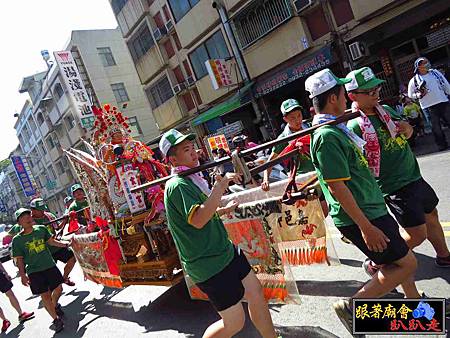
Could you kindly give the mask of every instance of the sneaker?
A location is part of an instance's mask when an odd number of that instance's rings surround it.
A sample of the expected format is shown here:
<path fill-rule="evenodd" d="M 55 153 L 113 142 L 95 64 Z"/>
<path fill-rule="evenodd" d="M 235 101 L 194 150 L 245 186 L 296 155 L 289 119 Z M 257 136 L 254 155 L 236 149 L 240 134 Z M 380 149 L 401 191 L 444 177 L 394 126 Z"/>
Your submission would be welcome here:
<path fill-rule="evenodd" d="M 450 266 L 450 255 L 446 257 L 436 257 L 435 262 L 436 266 L 443 268 L 449 268 Z"/>
<path fill-rule="evenodd" d="M 55 308 L 55 311 L 58 317 L 60 317 L 64 316 L 64 311 L 62 309 L 61 304 L 58 303 Z"/>
<path fill-rule="evenodd" d="M 363 262 L 362 268 L 363 267 L 366 273 L 371 277 L 372 277 L 378 272 L 379 268 L 368 258 Z"/>
<path fill-rule="evenodd" d="M 64 283 L 67 285 L 72 287 L 76 285 L 75 284 L 73 281 L 72 282 L 68 276 L 66 279 L 65 277 Z"/>
<path fill-rule="evenodd" d="M 8 331 L 6 330 L 10 327 L 11 323 L 10 321 L 5 319 L 4 321 L 3 319 L 3 323 L 1 331 L 2 333 Z"/>
<path fill-rule="evenodd" d="M 23 312 L 19 317 L 19 322 L 23 322 L 34 318 L 34 312 L 29 313 L 27 312 Z"/>
<path fill-rule="evenodd" d="M 57 317 L 53 322 L 53 326 L 56 333 L 57 333 L 63 330 L 64 328 L 64 324 L 61 318 Z"/>

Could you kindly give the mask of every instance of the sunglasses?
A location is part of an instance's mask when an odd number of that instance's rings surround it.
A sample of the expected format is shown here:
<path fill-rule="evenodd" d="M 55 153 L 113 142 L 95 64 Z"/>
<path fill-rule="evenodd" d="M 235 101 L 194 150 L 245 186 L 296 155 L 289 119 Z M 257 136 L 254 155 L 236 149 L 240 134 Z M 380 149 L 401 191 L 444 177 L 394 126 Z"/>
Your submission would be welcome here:
<path fill-rule="evenodd" d="M 380 93 L 381 89 L 381 86 L 378 86 L 368 91 L 354 91 L 354 93 L 358 94 L 362 94 L 371 96 L 375 96 Z"/>

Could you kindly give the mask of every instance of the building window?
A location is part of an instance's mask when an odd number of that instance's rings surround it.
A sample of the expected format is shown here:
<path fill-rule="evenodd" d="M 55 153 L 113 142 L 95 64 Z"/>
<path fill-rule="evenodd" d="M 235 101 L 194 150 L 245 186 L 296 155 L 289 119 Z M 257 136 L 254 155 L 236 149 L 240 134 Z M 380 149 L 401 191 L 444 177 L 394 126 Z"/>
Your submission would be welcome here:
<path fill-rule="evenodd" d="M 42 112 L 38 112 L 37 117 L 36 116 L 39 125 L 41 126 L 44 122 L 44 120 Z"/>
<path fill-rule="evenodd" d="M 58 175 L 60 175 L 64 174 L 65 170 L 63 163 L 61 161 L 57 161 L 59 162 L 56 162 L 56 170 Z"/>
<path fill-rule="evenodd" d="M 128 44 L 129 49 L 131 54 L 134 61 L 138 61 L 142 56 L 146 54 L 149 49 L 154 46 L 154 41 L 149 29 L 145 22 L 139 29 L 136 34 L 131 40 Z"/>
<path fill-rule="evenodd" d="M 153 110 L 158 107 L 171 98 L 174 94 L 170 83 L 166 75 L 159 80 L 152 86 L 146 89 L 146 93 L 150 103 Z"/>
<path fill-rule="evenodd" d="M 127 92 L 125 88 L 124 83 L 117 83 L 115 84 L 111 84 L 111 87 L 117 102 L 118 103 L 128 102 L 129 100 L 129 98 Z"/>
<path fill-rule="evenodd" d="M 67 115 L 66 115 L 64 119 L 65 119 L 66 126 L 68 131 L 72 129 L 72 128 L 76 126 L 76 121 L 72 113 L 69 111 Z"/>
<path fill-rule="evenodd" d="M 317 8 L 310 12 L 305 17 L 305 18 L 312 40 L 315 40 L 321 37 L 330 32 L 330 28 L 326 20 L 325 15 L 321 6 L 318 6 Z"/>
<path fill-rule="evenodd" d="M 56 148 L 54 147 L 59 146 L 59 142 L 54 134 L 50 134 L 49 137 L 48 136 L 46 140 L 47 146 L 50 149 Z"/>
<path fill-rule="evenodd" d="M 128 123 L 130 127 L 132 137 L 137 137 L 141 135 L 142 135 L 142 131 L 136 117 L 129 117 L 128 119 Z"/>
<path fill-rule="evenodd" d="M 195 108 L 195 104 L 190 93 L 185 93 L 187 94 L 182 95 L 182 98 L 186 106 L 187 111 L 190 111 Z"/>
<path fill-rule="evenodd" d="M 98 54 L 99 55 L 101 60 L 104 67 L 112 66 L 116 65 L 116 63 L 111 50 L 110 47 L 100 47 L 102 48 L 97 48 Z"/>
<path fill-rule="evenodd" d="M 189 56 L 193 69 L 197 79 L 199 79 L 207 75 L 207 70 L 205 65 L 205 61 L 212 59 L 221 59 L 229 57 L 230 55 L 223 36 L 221 31 L 219 30 L 208 39 L 202 44 L 193 51 Z"/>
<path fill-rule="evenodd" d="M 354 17 L 354 16 L 349 0 L 332 0 L 334 1 L 330 1 L 330 3 L 335 21 L 337 26 L 341 26 L 355 18 Z"/>
<path fill-rule="evenodd" d="M 163 45 L 167 55 L 168 59 L 169 59 L 175 55 L 175 52 L 172 44 L 169 38 Z"/>
<path fill-rule="evenodd" d="M 172 35 L 173 39 L 174 39 L 177 50 L 180 51 L 182 48 L 179 38 L 176 32 L 175 31 Z"/>
<path fill-rule="evenodd" d="M 181 83 L 182 83 L 186 80 L 185 79 L 180 66 L 178 66 L 172 70 L 174 74 L 178 84 Z"/>
<path fill-rule="evenodd" d="M 127 0 L 112 0 L 111 3 L 112 8 L 115 15 L 117 16 L 118 14 L 126 4 L 127 2 Z"/>
<path fill-rule="evenodd" d="M 200 0 L 169 0 L 169 4 L 176 22 L 177 22 L 187 14 Z"/>
<path fill-rule="evenodd" d="M 161 29 L 164 29 L 165 27 L 164 21 L 162 17 L 161 12 L 157 12 L 157 13 L 153 18 L 157 27 Z"/>
<path fill-rule="evenodd" d="M 64 91 L 60 83 L 56 83 L 53 89 L 54 93 L 54 97 L 55 96 L 57 101 L 64 95 Z"/>
<path fill-rule="evenodd" d="M 165 5 L 163 5 L 163 11 L 166 22 L 167 21 L 171 20 L 170 13 L 167 6 Z"/>
<path fill-rule="evenodd" d="M 39 143 L 39 148 L 42 155 L 43 156 L 47 155 L 46 154 L 46 147 L 45 149 L 44 144 L 42 140 Z"/>
<path fill-rule="evenodd" d="M 292 17 L 291 8 L 288 1 L 282 0 L 267 0 L 269 1 L 260 2 L 255 6 L 252 7 L 237 15 L 237 17 L 233 20 L 241 47 L 244 48 L 250 45 L 270 32 L 285 21 Z"/>

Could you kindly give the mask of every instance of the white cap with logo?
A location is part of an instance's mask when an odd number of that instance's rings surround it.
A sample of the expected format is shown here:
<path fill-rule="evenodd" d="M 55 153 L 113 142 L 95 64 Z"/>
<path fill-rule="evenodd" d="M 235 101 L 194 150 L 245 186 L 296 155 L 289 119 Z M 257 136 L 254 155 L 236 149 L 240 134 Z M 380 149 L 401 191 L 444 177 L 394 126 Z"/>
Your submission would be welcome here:
<path fill-rule="evenodd" d="M 315 73 L 306 79 L 305 84 L 305 89 L 310 93 L 309 97 L 313 98 L 329 90 L 337 85 L 344 85 L 352 80 L 344 78 L 339 78 L 334 75 L 330 69 L 327 68 Z"/>
<path fill-rule="evenodd" d="M 170 148 L 181 143 L 182 142 L 187 139 L 191 141 L 195 140 L 196 136 L 195 134 L 189 134 L 185 135 L 175 129 L 171 129 L 162 135 L 162 136 L 159 143 L 159 148 L 164 157 L 167 157 L 168 151 L 169 153 Z"/>

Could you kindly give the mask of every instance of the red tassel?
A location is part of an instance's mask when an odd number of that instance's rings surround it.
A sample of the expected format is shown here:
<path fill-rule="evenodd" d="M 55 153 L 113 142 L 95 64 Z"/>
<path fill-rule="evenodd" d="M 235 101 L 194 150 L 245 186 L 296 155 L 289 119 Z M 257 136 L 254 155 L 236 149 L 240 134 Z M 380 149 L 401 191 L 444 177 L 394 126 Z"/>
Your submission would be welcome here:
<path fill-rule="evenodd" d="M 79 226 L 77 217 L 77 213 L 75 211 L 71 211 L 69 214 L 69 225 L 68 232 L 70 233 L 74 233 L 78 231 L 79 230 Z"/>

